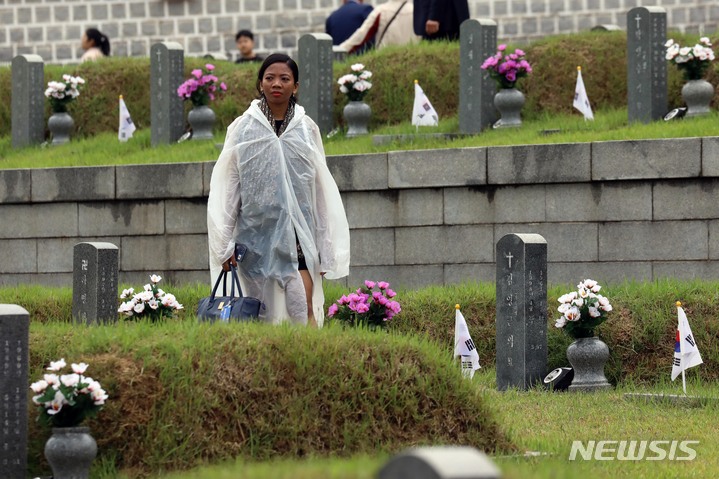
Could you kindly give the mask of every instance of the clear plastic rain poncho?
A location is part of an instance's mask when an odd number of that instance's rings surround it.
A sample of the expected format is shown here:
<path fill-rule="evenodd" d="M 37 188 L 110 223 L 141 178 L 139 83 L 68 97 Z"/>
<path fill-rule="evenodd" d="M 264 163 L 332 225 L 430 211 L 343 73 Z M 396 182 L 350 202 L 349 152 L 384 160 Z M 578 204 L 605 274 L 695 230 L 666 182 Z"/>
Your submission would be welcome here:
<path fill-rule="evenodd" d="M 235 120 L 228 128 L 223 150 L 213 170 L 208 203 L 208 236 L 210 265 L 213 284 L 221 270 L 221 264 L 233 255 L 235 244 L 245 245 L 247 249 L 244 259 L 239 265 L 240 280 L 244 295 L 259 298 L 267 305 L 265 320 L 277 323 L 286 320 L 307 324 L 307 307 L 304 287 L 298 271 L 298 241 L 304 254 L 308 269 L 314 283 L 312 300 L 314 316 L 318 324 L 322 326 L 324 300 L 320 273 L 324 272 L 329 280 L 348 276 L 350 252 L 349 228 L 339 191 L 327 167 L 319 129 L 299 105 L 295 106 L 294 117 L 279 138 L 255 100 L 244 114 Z"/>

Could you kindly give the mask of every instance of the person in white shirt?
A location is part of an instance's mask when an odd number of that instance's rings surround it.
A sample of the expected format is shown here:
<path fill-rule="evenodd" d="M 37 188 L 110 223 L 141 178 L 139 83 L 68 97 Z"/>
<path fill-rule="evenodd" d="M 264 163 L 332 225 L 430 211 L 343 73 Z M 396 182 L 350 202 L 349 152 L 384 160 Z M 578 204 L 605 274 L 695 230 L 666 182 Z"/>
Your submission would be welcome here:
<path fill-rule="evenodd" d="M 95 28 L 88 28 L 83 35 L 81 41 L 81 46 L 84 52 L 80 59 L 82 62 L 89 61 L 94 61 L 110 55 L 110 43 L 108 37 Z"/>
<path fill-rule="evenodd" d="M 418 43 L 420 37 L 414 34 L 413 27 L 413 17 L 414 7 L 413 2 L 402 0 L 391 0 L 380 5 L 376 6 L 363 23 L 347 40 L 341 43 L 340 47 L 351 53 L 362 51 L 362 47 L 374 38 L 376 48 L 381 48 L 388 45 L 402 45 L 414 43 Z"/>

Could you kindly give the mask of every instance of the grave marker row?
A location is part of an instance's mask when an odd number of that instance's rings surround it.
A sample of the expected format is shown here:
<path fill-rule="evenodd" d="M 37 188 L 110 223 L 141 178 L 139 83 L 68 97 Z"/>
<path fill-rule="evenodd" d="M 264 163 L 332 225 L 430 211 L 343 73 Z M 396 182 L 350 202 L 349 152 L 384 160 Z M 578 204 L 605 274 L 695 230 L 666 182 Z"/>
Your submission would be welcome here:
<path fill-rule="evenodd" d="M 667 66 L 664 58 L 666 34 L 666 11 L 659 7 L 636 7 L 627 12 L 627 51 L 628 63 L 627 76 L 629 121 L 647 122 L 661 119 L 667 110 Z M 467 19 L 460 27 L 459 125 L 461 134 L 478 134 L 497 120 L 497 113 L 493 102 L 497 87 L 490 75 L 480 68 L 484 60 L 496 52 L 497 23 L 490 19 Z M 174 143 L 183 135 L 185 125 L 183 100 L 176 93 L 177 88 L 184 80 L 184 52 L 181 45 L 175 42 L 163 42 L 151 46 L 151 145 Z M 302 35 L 298 45 L 298 60 L 302 87 L 299 91 L 299 98 L 307 113 L 318 125 L 324 135 L 333 128 L 333 97 L 334 91 L 332 63 L 335 58 L 342 59 L 345 52 L 333 49 L 331 37 L 323 33 Z M 22 147 L 43 142 L 45 128 L 43 91 L 45 87 L 42 58 L 37 55 L 21 55 L 14 58 L 12 64 L 12 147 Z"/>

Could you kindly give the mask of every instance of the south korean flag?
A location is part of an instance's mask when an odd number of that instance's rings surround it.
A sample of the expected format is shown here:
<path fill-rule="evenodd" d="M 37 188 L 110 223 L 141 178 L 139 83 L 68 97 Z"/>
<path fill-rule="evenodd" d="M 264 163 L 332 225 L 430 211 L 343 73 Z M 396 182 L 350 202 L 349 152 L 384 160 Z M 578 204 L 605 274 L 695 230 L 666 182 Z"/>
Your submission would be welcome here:
<path fill-rule="evenodd" d="M 472 378 L 476 369 L 480 369 L 479 356 L 475 345 L 469 333 L 466 321 L 461 312 L 458 305 L 456 305 L 455 328 L 455 340 L 454 357 L 460 357 L 462 372 L 465 377 Z"/>

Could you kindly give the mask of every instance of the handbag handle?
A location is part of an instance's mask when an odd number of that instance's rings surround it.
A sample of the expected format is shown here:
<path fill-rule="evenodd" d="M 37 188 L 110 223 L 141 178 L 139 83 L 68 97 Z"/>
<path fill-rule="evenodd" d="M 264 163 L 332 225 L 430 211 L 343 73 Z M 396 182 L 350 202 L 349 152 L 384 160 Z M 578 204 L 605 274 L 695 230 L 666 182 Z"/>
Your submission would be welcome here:
<path fill-rule="evenodd" d="M 227 296 L 226 283 L 226 278 L 229 272 L 231 275 L 231 296 L 234 297 L 235 291 L 235 285 L 237 285 L 239 297 L 243 297 L 243 295 L 237 271 L 234 265 L 230 265 L 230 271 L 224 271 L 219 275 L 213 288 L 211 294 L 211 301 L 214 302 L 218 288 L 222 280 L 223 286 L 223 296 Z"/>

